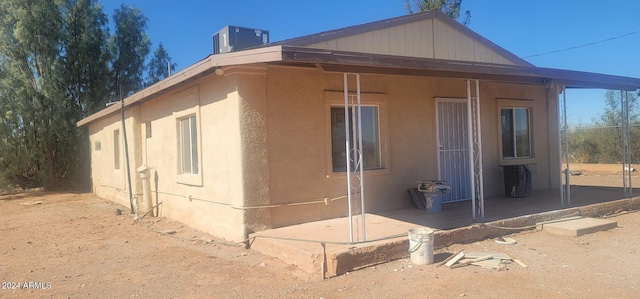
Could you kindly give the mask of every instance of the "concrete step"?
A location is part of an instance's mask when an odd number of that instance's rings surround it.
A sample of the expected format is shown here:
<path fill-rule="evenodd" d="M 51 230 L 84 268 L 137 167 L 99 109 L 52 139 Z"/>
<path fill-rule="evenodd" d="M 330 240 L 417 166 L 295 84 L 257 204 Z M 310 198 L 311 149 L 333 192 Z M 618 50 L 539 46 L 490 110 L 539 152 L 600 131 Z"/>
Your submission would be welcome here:
<path fill-rule="evenodd" d="M 577 219 L 574 219 L 549 223 L 542 223 L 542 230 L 546 231 L 552 234 L 578 237 L 587 234 L 612 229 L 617 227 L 617 222 L 615 221 L 605 219 L 585 218 L 581 218 Z"/>
<path fill-rule="evenodd" d="M 381 241 L 362 244 L 343 244 L 310 242 L 287 240 L 276 238 L 271 238 L 260 233 L 252 234 L 253 241 L 249 244 L 251 248 L 264 254 L 275 257 L 294 265 L 308 273 L 323 278 L 332 277 L 365 267 L 405 257 L 408 255 L 408 237 L 402 237 Z"/>

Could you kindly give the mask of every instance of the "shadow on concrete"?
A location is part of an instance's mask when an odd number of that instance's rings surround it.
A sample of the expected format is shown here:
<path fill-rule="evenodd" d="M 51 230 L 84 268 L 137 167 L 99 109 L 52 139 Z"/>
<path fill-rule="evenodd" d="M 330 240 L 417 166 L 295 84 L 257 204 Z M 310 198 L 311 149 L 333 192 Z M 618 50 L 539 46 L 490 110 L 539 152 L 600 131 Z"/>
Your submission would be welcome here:
<path fill-rule="evenodd" d="M 637 206 L 640 202 L 625 194 L 621 188 L 582 186 L 572 186 L 570 204 L 563 206 L 559 189 L 536 191 L 529 196 L 520 198 L 492 197 L 485 199 L 485 218 L 478 222 L 473 219 L 471 201 L 444 204 L 441 212 L 436 213 L 410 208 L 382 212 L 366 213 L 363 229 L 361 215 L 353 216 L 353 243 L 350 239 L 349 219 L 345 217 L 312 222 L 262 231 L 252 234 L 252 248 L 264 254 L 276 257 L 286 262 L 293 264 L 310 273 L 314 273 L 324 278 L 338 275 L 364 267 L 408 256 L 408 230 L 418 227 L 428 227 L 434 229 L 435 248 L 455 243 L 463 243 L 485 238 L 505 235 L 518 230 L 506 230 L 495 227 L 498 225 L 511 228 L 530 228 L 540 221 L 545 221 L 579 215 L 594 215 L 593 209 L 608 213 Z M 448 256 L 434 256 L 435 264 Z M 584 212 L 581 207 L 588 207 Z"/>

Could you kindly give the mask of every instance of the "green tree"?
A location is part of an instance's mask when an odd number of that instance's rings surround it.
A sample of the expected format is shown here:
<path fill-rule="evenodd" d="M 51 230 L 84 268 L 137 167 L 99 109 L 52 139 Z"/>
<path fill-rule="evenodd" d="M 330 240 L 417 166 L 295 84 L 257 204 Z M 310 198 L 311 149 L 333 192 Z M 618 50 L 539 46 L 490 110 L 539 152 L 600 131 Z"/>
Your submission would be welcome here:
<path fill-rule="evenodd" d="M 53 0 L 35 0 L 31 1 L 11 0 L 0 0 L 0 63 L 3 73 L 0 84 L 0 93 L 3 119 L 1 123 L 4 135 L 0 148 L 0 172 L 6 179 L 25 188 L 43 185 L 53 187 L 68 174 L 70 166 L 67 139 L 75 127 L 72 119 L 67 118 L 72 107 L 66 100 L 61 75 L 62 66 L 60 61 L 62 16 L 57 2 Z"/>
<path fill-rule="evenodd" d="M 169 66 L 172 74 L 175 70 L 178 64 L 171 62 L 171 58 L 161 42 L 158 47 L 154 52 L 154 54 L 148 66 L 148 74 L 147 78 L 146 87 L 156 83 L 170 75 L 169 70 Z"/>
<path fill-rule="evenodd" d="M 0 184 L 6 183 L 24 188 L 43 186 L 49 188 L 77 187 L 80 180 L 89 178 L 88 147 L 86 128 L 77 129 L 75 124 L 80 119 L 103 108 L 106 100 L 120 95 L 119 91 L 136 91 L 143 86 L 143 75 L 145 59 L 149 52 L 150 42 L 144 32 L 147 20 L 138 9 L 122 6 L 114 12 L 115 36 L 111 38 L 107 27 L 107 18 L 98 0 L 0 0 Z"/>
<path fill-rule="evenodd" d="M 423 12 L 432 10 L 437 9 L 442 11 L 446 15 L 455 20 L 457 20 L 464 25 L 467 26 L 470 24 L 471 18 L 471 14 L 470 10 L 465 11 L 465 15 L 463 19 L 459 20 L 461 8 L 462 4 L 462 0 L 405 0 L 404 5 L 406 11 L 410 14 L 416 12 Z"/>
<path fill-rule="evenodd" d="M 102 109 L 110 98 L 110 85 L 111 72 L 109 68 L 110 57 L 108 49 L 109 33 L 107 25 L 108 19 L 101 6 L 97 0 L 66 0 L 61 6 L 63 17 L 63 50 L 61 58 L 63 67 L 61 76 L 64 80 L 65 91 L 69 101 L 74 105 L 75 115 L 69 115 L 69 119 L 74 122 Z M 67 178 L 67 184 L 71 184 L 75 187 L 81 187 L 85 188 L 90 186 L 90 176 L 86 175 L 90 170 L 90 145 L 88 141 L 88 133 L 86 128 L 69 128 L 69 135 L 67 136 L 68 152 L 73 154 L 70 161 L 74 176 Z"/>
<path fill-rule="evenodd" d="M 606 163 L 618 163 L 622 161 L 622 132 L 621 127 L 623 119 L 621 105 L 622 98 L 625 97 L 628 104 L 628 116 L 631 127 L 630 132 L 632 142 L 631 147 L 632 151 L 636 151 L 640 145 L 638 127 L 633 126 L 640 124 L 639 104 L 637 92 L 624 92 L 608 90 L 605 95 L 605 102 L 606 106 L 605 110 L 598 121 L 596 121 L 595 125 L 601 128 L 597 137 L 599 149 L 603 156 L 606 157 Z M 635 163 L 640 160 L 640 155 L 632 153 L 632 161 Z"/>
<path fill-rule="evenodd" d="M 63 8 L 64 23 L 63 30 L 64 52 L 63 58 L 66 93 L 75 101 L 79 118 L 85 117 L 103 108 L 105 104 L 109 99 L 109 82 L 110 76 L 109 63 L 110 59 L 107 46 L 109 38 L 108 20 L 97 0 L 67 0 Z"/>
<path fill-rule="evenodd" d="M 112 70 L 113 74 L 111 87 L 114 92 L 117 99 L 122 99 L 126 97 L 129 92 L 136 92 L 143 88 L 143 75 L 145 68 L 145 60 L 150 51 L 150 41 L 145 32 L 147 25 L 147 19 L 142 13 L 140 9 L 122 4 L 119 8 L 114 11 L 115 34 L 111 37 L 110 46 L 113 59 L 112 64 Z"/>

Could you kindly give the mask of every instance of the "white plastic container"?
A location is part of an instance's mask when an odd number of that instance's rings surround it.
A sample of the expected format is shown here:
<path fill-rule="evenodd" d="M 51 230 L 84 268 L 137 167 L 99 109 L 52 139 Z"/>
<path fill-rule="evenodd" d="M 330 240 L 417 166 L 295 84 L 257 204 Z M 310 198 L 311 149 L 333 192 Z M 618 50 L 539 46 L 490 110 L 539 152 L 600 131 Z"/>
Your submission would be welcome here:
<path fill-rule="evenodd" d="M 409 242 L 409 249 L 411 261 L 413 264 L 418 265 L 433 264 L 433 247 L 434 245 L 433 230 L 426 228 L 415 228 L 409 230 L 408 234 Z"/>

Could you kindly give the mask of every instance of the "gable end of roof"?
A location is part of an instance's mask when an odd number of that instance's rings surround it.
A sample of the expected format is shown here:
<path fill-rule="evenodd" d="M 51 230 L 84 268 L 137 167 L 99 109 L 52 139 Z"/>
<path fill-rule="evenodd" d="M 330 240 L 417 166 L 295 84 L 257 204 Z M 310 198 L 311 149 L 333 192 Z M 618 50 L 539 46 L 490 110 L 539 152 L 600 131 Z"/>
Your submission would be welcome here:
<path fill-rule="evenodd" d="M 272 45 L 300 46 L 302 47 L 326 41 L 350 36 L 363 33 L 392 27 L 429 19 L 437 19 L 445 23 L 454 29 L 486 46 L 500 55 L 517 65 L 526 66 L 533 66 L 532 64 L 503 48 L 494 43 L 456 21 L 447 16 L 439 10 L 432 10 L 426 12 L 411 14 L 368 23 L 351 26 L 299 37 L 268 44 Z"/>

